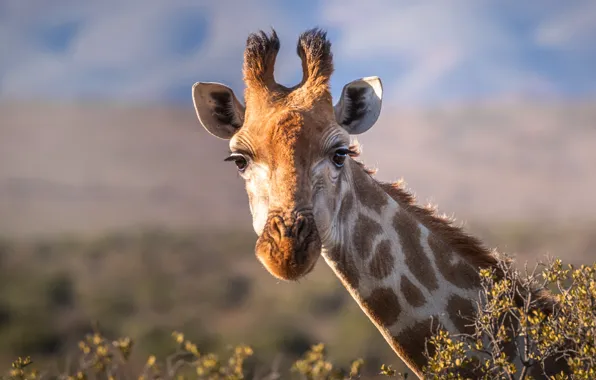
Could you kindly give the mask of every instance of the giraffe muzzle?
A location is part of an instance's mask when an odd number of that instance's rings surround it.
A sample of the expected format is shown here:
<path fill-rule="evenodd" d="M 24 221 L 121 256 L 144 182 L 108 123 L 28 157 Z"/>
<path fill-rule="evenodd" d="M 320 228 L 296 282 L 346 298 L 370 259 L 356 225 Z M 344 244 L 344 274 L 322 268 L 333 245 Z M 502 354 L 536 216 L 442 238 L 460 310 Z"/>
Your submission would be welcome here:
<path fill-rule="evenodd" d="M 321 244 L 314 220 L 312 216 L 299 213 L 295 213 L 285 218 L 281 214 L 270 215 L 264 229 L 257 242 L 255 251 L 257 256 L 271 274 L 278 278 L 286 280 L 296 280 L 310 272 L 314 267 L 321 250 Z"/>

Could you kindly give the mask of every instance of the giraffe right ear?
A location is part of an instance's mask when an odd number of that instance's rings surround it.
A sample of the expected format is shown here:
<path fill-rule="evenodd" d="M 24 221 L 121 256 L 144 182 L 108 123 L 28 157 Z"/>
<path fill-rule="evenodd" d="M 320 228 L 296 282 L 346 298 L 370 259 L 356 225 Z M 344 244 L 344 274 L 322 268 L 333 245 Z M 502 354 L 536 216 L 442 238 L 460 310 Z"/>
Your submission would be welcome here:
<path fill-rule="evenodd" d="M 383 89 L 381 79 L 375 76 L 373 77 L 367 77 L 352 81 L 344 86 L 339 102 L 334 107 L 337 122 L 351 135 L 357 135 L 365 132 L 373 126 L 377 120 L 381 110 Z"/>
<path fill-rule="evenodd" d="M 206 82 L 196 82 L 192 88 L 193 102 L 198 119 L 205 129 L 211 134 L 219 138 L 228 140 L 242 127 L 244 120 L 245 108 L 236 97 L 232 89 L 220 83 Z"/>

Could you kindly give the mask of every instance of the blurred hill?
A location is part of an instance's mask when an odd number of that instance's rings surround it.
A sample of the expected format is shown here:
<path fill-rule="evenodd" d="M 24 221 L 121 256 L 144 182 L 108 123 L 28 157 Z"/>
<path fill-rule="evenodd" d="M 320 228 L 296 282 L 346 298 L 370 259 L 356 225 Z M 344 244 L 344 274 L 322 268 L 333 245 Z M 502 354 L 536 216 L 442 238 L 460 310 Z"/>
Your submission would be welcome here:
<path fill-rule="evenodd" d="M 222 162 L 227 152 L 227 142 L 210 137 L 197 122 L 193 108 L 124 106 L 111 104 L 64 104 L 2 103 L 0 109 L 0 230 L 9 235 L 49 234 L 60 232 L 93 232 L 142 225 L 166 225 L 170 227 L 235 226 L 250 228 L 250 216 L 242 182 L 231 165 Z M 422 202 L 430 200 L 439 204 L 440 210 L 464 220 L 574 220 L 591 219 L 596 211 L 594 166 L 596 162 L 596 101 L 585 103 L 532 104 L 528 102 L 466 105 L 427 110 L 385 108 L 377 125 L 358 139 L 363 145 L 363 160 L 367 165 L 380 168 L 378 176 L 385 180 L 403 177 Z"/>

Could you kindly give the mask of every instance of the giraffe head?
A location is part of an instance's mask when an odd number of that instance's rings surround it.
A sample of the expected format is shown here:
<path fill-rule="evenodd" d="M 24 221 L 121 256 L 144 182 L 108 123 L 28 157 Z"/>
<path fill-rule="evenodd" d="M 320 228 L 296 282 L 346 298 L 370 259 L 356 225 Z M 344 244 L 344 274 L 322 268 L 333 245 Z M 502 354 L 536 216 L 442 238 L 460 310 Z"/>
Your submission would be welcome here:
<path fill-rule="evenodd" d="M 377 120 L 381 107 L 382 85 L 378 77 L 361 78 L 345 85 L 339 101 L 333 106 L 329 85 L 333 67 L 331 45 L 323 31 L 315 29 L 303 33 L 298 39 L 297 52 L 302 61 L 303 77 L 300 83 L 291 88 L 275 83 L 274 66 L 280 43 L 274 29 L 270 35 L 261 32 L 248 36 L 244 57 L 243 72 L 245 87 L 245 106 L 241 103 L 230 88 L 219 83 L 199 82 L 193 86 L 193 99 L 198 119 L 209 133 L 219 138 L 229 140 L 230 154 L 226 160 L 234 163 L 245 182 L 255 231 L 259 237 L 255 249 L 257 257 L 271 274 L 280 279 L 295 280 L 307 274 L 313 269 L 321 251 L 322 244 L 330 233 L 339 207 L 342 178 L 349 177 L 350 136 L 367 131 Z"/>

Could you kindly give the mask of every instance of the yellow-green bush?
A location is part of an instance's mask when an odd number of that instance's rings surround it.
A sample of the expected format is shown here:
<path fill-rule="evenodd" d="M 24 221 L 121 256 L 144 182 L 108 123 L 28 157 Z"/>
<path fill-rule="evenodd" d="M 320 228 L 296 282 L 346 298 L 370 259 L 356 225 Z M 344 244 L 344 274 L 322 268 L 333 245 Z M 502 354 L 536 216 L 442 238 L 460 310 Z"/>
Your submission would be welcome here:
<path fill-rule="evenodd" d="M 185 338 L 184 334 L 175 331 L 172 336 L 177 346 L 177 350 L 160 363 L 154 355 L 149 356 L 142 371 L 134 377 L 140 380 L 151 379 L 215 379 L 238 380 L 252 377 L 248 375 L 243 363 L 254 354 L 250 347 L 243 345 L 232 347 L 228 359 L 222 359 L 212 353 L 201 353 L 196 344 Z M 80 355 L 77 368 L 72 373 L 54 374 L 43 373 L 33 367 L 31 357 L 19 358 L 12 363 L 12 368 L 5 376 L 10 379 L 38 379 L 57 376 L 66 379 L 78 379 L 103 378 L 108 379 L 127 378 L 131 375 L 125 368 L 133 346 L 131 338 L 122 338 L 111 341 L 98 332 L 88 335 L 79 343 Z M 296 361 L 289 370 L 289 374 L 293 374 L 306 379 L 350 379 L 359 377 L 363 359 L 354 360 L 349 369 L 337 368 L 327 360 L 324 344 L 316 344 L 302 358 Z M 264 371 L 258 378 L 276 379 L 284 378 L 277 367 L 273 366 Z"/>
<path fill-rule="evenodd" d="M 429 362 L 425 372 L 429 378 L 444 379 L 464 379 L 463 373 L 474 373 L 474 378 L 489 379 L 529 379 L 544 375 L 557 379 L 596 379 L 596 264 L 575 269 L 570 265 L 566 267 L 557 259 L 535 268 L 532 272 L 522 276 L 504 261 L 497 270 L 482 270 L 481 275 L 485 302 L 478 303 L 478 316 L 470 324 L 474 326 L 474 333 L 452 336 L 442 330 L 432 337 L 429 346 Z M 551 369 L 555 359 L 565 368 L 567 375 Z M 521 358 L 517 365 L 510 358 L 509 352 L 519 353 Z M 552 291 L 553 297 L 546 296 L 544 291 Z M 553 307 L 540 307 L 552 303 Z"/>

